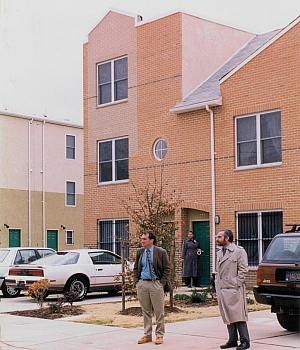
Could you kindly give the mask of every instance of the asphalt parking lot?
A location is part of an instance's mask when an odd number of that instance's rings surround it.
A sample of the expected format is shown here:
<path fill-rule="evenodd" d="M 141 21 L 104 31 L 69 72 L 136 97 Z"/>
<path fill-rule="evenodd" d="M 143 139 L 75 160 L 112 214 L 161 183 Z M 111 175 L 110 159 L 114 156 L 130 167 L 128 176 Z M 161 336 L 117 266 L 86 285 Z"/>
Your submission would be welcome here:
<path fill-rule="evenodd" d="M 21 297 L 14 299 L 0 299 L 0 350 L 12 349 L 39 350 L 71 350 L 82 349 L 97 350 L 101 349 L 128 350 L 141 349 L 145 350 L 157 348 L 153 343 L 138 345 L 137 341 L 143 334 L 142 327 L 131 329 L 78 323 L 74 322 L 78 317 L 67 318 L 56 320 L 48 320 L 15 316 L 4 313 L 9 311 L 30 309 L 37 307 L 34 301 L 26 297 Z M 213 350 L 220 349 L 220 345 L 225 343 L 227 339 L 227 330 L 220 317 L 208 318 L 167 324 L 164 342 L 161 348 L 166 349 L 190 349 Z M 275 316 L 269 310 L 250 312 L 248 325 L 251 339 L 251 350 L 283 350 L 300 349 L 300 334 L 284 330 L 278 323 Z M 103 293 L 99 295 L 91 295 L 80 303 L 95 303 L 121 300 L 121 297 L 109 297 Z"/>

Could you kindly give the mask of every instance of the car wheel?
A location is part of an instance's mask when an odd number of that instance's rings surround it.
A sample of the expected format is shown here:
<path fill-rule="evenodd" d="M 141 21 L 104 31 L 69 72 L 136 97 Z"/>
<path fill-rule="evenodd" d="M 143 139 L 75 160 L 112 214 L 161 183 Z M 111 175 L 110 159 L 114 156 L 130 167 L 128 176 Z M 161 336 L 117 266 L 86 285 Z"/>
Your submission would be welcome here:
<path fill-rule="evenodd" d="M 277 313 L 277 318 L 280 325 L 284 328 L 290 331 L 294 331 L 298 332 L 300 329 L 300 315 L 279 314 L 278 315 Z"/>
<path fill-rule="evenodd" d="M 12 287 L 8 287 L 4 281 L 2 284 L 2 285 L 1 289 L 4 297 L 9 298 L 14 298 L 19 296 L 21 291 Z"/>
<path fill-rule="evenodd" d="M 86 279 L 82 278 L 84 277 L 78 277 L 74 276 L 70 278 L 66 285 L 65 291 L 70 292 L 76 293 L 76 299 L 77 301 L 82 300 L 84 299 L 87 293 L 88 286 L 87 283 Z"/>

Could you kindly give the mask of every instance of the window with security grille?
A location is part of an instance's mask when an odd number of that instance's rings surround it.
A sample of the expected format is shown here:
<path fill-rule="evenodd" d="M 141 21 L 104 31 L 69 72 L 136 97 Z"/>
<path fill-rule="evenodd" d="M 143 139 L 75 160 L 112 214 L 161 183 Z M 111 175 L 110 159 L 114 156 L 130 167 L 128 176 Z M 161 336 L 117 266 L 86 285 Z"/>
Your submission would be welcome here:
<path fill-rule="evenodd" d="M 75 206 L 76 204 L 76 200 L 75 202 L 76 197 L 75 190 L 75 182 L 67 181 L 66 184 L 66 205 L 69 206 Z"/>
<path fill-rule="evenodd" d="M 261 166 L 280 163 L 282 160 L 281 137 L 281 111 L 273 111 L 271 112 L 263 113 L 240 117 L 236 117 L 236 166 L 238 167 Z"/>
<path fill-rule="evenodd" d="M 128 60 L 126 56 L 122 58 L 116 59 L 111 61 L 99 64 L 98 65 L 98 105 L 101 105 L 118 101 L 123 100 L 128 98 Z"/>
<path fill-rule="evenodd" d="M 66 158 L 69 159 L 75 159 L 75 136 L 71 135 L 66 135 Z"/>
<path fill-rule="evenodd" d="M 283 232 L 283 215 L 282 211 L 257 211 L 259 212 L 237 213 L 237 244 L 241 246 L 246 250 L 248 257 L 248 262 L 249 266 L 256 267 L 261 260 L 268 246 L 275 235 Z"/>
<path fill-rule="evenodd" d="M 98 148 L 99 166 L 99 183 L 119 182 L 123 182 L 128 180 L 128 138 L 121 138 L 117 139 L 109 140 L 99 142 Z"/>
<path fill-rule="evenodd" d="M 112 219 L 110 220 L 99 220 L 98 223 L 99 245 L 99 249 L 103 249 L 111 251 L 121 256 L 121 245 L 122 239 L 126 243 L 128 239 L 128 233 L 129 219 Z M 128 245 L 125 245 L 125 257 L 128 258 L 129 254 L 129 250 Z"/>

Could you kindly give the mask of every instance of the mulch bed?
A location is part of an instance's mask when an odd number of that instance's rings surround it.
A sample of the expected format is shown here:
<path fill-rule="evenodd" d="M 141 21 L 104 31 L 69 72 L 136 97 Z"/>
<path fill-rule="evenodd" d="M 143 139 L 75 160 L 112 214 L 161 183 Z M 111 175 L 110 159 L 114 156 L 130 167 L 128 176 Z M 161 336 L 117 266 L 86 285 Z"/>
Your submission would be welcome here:
<path fill-rule="evenodd" d="M 55 319 L 65 317 L 81 315 L 84 311 L 81 306 L 77 305 L 73 306 L 69 305 L 62 306 L 61 312 L 52 313 L 50 307 L 42 307 L 38 309 L 32 310 L 27 310 L 8 312 L 8 314 L 26 317 L 31 317 L 49 319 Z M 206 307 L 218 305 L 216 299 L 209 298 L 203 303 L 192 303 L 188 300 L 173 300 L 173 313 L 177 313 L 182 312 L 182 308 L 195 307 Z M 124 310 L 117 313 L 124 315 L 137 316 L 142 316 L 142 312 L 140 307 L 129 307 Z M 170 305 L 165 305 L 165 315 L 171 313 Z"/>
<path fill-rule="evenodd" d="M 196 307 L 207 307 L 219 305 L 218 304 L 216 299 L 208 299 L 203 303 L 192 303 L 188 300 L 174 300 L 173 303 L 173 309 L 172 311 L 170 305 L 165 305 L 165 315 L 167 315 L 172 312 L 174 313 L 178 313 L 183 312 L 181 308 Z M 138 316 L 142 316 L 142 312 L 140 307 L 129 307 L 122 311 L 121 311 L 117 313 L 123 315 Z"/>
<path fill-rule="evenodd" d="M 68 305 L 66 305 L 62 307 L 61 312 L 53 313 L 52 313 L 50 308 L 48 307 L 42 307 L 38 309 L 32 310 L 27 310 L 8 312 L 8 314 L 26 317 L 31 317 L 49 319 L 55 319 L 64 317 L 75 316 L 80 315 L 84 313 L 84 310 L 79 306 L 78 305 L 74 306 Z"/>

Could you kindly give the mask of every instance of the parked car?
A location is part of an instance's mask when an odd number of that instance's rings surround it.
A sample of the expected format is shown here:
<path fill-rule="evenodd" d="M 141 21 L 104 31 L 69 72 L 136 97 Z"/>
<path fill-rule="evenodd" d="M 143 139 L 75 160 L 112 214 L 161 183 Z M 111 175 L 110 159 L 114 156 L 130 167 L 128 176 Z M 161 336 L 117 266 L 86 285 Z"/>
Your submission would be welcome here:
<path fill-rule="evenodd" d="M 122 287 L 121 275 L 122 269 L 122 260 L 120 256 L 112 252 L 106 250 L 92 249 L 74 249 L 76 250 L 63 251 L 54 256 L 45 257 L 25 267 L 14 267 L 9 270 L 9 275 L 4 279 L 7 286 L 21 290 L 26 289 L 35 282 L 42 279 L 47 279 L 50 283 L 48 290 L 49 293 L 64 293 L 70 291 L 74 291 L 77 295 L 77 300 L 82 300 L 88 292 L 98 292 L 105 291 L 114 296 Z M 132 267 L 129 262 L 126 262 L 130 268 Z"/>
<path fill-rule="evenodd" d="M 300 232 L 291 232 L 276 235 L 268 247 L 261 262 L 258 267 L 257 274 L 257 285 L 253 287 L 255 299 L 259 303 L 271 305 L 271 312 L 276 313 L 278 321 L 282 327 L 290 331 L 299 331 L 300 325 Z"/>
<path fill-rule="evenodd" d="M 50 254 L 56 254 L 55 250 L 50 248 L 36 247 L 10 247 L 8 248 L 0 248 L 0 287 L 2 291 L 4 297 L 12 298 L 16 297 L 20 294 L 20 290 L 13 287 L 8 287 L 5 282 L 4 278 L 8 275 L 9 268 L 14 265 L 27 264 L 43 257 Z"/>

